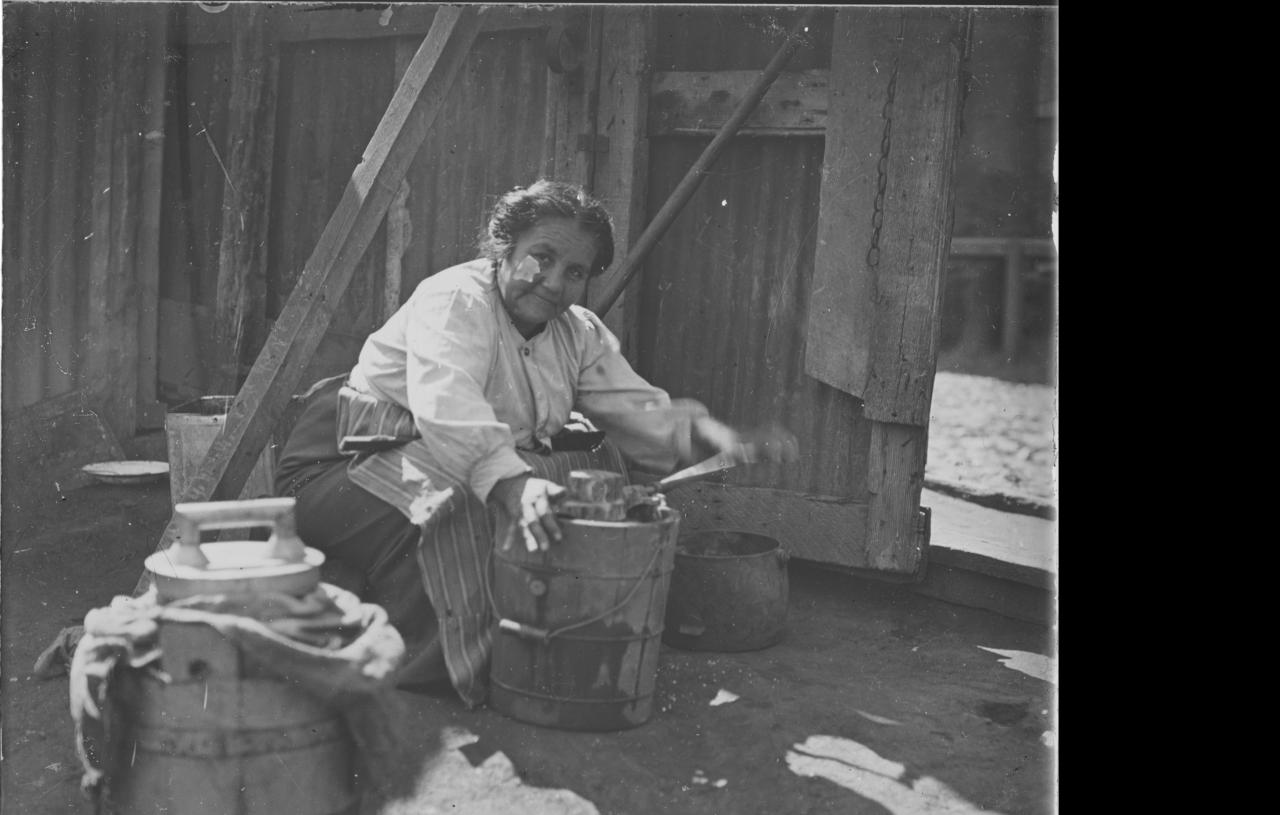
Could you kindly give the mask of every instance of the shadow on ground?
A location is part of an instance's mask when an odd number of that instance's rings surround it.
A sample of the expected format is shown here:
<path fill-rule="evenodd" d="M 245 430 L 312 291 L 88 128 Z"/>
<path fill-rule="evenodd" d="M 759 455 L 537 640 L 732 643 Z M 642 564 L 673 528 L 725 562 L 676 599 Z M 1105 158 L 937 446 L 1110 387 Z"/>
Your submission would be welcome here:
<path fill-rule="evenodd" d="M 616 733 L 579 733 L 525 725 L 486 709 L 467 712 L 450 693 L 401 693 L 422 765 L 415 794 L 383 809 L 384 813 L 695 813 L 702 815 L 769 813 L 1048 813 L 1052 811 L 1049 633 L 1040 627 L 932 600 L 898 586 L 858 579 L 792 561 L 788 637 L 766 651 L 735 655 L 662 650 L 654 716 L 640 728 Z M 168 486 L 160 483 L 141 486 L 95 486 L 6 504 L 3 519 L 3 784 L 0 811 L 31 814 L 91 811 L 78 792 L 79 768 L 73 753 L 65 677 L 40 682 L 31 675 L 32 662 L 62 626 L 79 622 L 87 612 L 130 590 L 169 517 Z"/>

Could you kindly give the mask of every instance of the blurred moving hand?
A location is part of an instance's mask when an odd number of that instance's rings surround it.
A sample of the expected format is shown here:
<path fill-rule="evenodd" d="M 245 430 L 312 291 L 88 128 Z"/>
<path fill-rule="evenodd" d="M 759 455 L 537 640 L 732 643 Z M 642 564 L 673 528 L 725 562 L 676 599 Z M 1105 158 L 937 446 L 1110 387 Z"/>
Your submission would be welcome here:
<path fill-rule="evenodd" d="M 790 463 L 799 460 L 799 445 L 795 435 L 780 425 L 775 423 L 751 430 L 739 432 L 708 415 L 694 420 L 693 433 L 695 443 L 709 447 L 717 453 L 728 454 L 743 463 L 762 461 L 777 463 Z"/>

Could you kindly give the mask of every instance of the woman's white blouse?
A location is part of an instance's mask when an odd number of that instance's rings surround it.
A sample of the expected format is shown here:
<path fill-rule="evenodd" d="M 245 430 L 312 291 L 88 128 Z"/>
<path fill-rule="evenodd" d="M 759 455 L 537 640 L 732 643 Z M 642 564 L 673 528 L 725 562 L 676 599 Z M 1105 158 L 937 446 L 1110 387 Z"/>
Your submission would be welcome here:
<path fill-rule="evenodd" d="M 576 409 L 604 431 L 630 461 L 649 472 L 666 472 L 690 457 L 690 420 L 707 412 L 697 401 L 681 400 L 674 404 L 666 392 L 641 379 L 621 354 L 618 340 L 594 313 L 573 305 L 528 341 L 521 336 L 503 307 L 491 261 L 480 259 L 441 271 L 423 281 L 399 310 L 366 341 L 348 381 L 353 388 L 407 408 L 438 466 L 485 501 L 496 481 L 530 471 L 514 450 L 543 450 Z"/>

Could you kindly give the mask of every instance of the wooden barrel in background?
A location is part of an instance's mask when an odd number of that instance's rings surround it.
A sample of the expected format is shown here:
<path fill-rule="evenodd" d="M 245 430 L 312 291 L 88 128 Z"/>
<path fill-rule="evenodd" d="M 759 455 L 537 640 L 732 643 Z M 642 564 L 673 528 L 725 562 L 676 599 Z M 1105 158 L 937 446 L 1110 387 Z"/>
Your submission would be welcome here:
<path fill-rule="evenodd" d="M 499 712 L 525 722 L 573 730 L 620 730 L 644 724 L 651 714 L 665 608 L 678 534 L 679 512 L 666 509 L 655 522 L 608 522 L 559 518 L 564 539 L 545 552 L 531 553 L 519 545 L 494 553 L 493 597 L 502 624 L 496 634 L 492 654 L 490 704 Z"/>

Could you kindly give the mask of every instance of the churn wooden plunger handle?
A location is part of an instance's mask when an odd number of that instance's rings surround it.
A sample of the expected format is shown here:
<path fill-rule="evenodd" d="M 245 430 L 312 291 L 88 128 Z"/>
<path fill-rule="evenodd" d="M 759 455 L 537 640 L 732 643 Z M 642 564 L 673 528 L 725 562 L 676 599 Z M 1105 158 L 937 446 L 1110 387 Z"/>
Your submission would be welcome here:
<path fill-rule="evenodd" d="M 176 565 L 203 568 L 207 567 L 208 561 L 199 547 L 201 530 L 259 526 L 272 526 L 273 533 L 265 545 L 269 549 L 266 557 L 292 563 L 305 561 L 306 551 L 303 541 L 297 536 L 295 513 L 296 499 L 289 497 L 230 501 L 178 503 L 174 508 L 174 515 L 178 525 L 176 538 L 168 551 L 169 560 Z"/>

